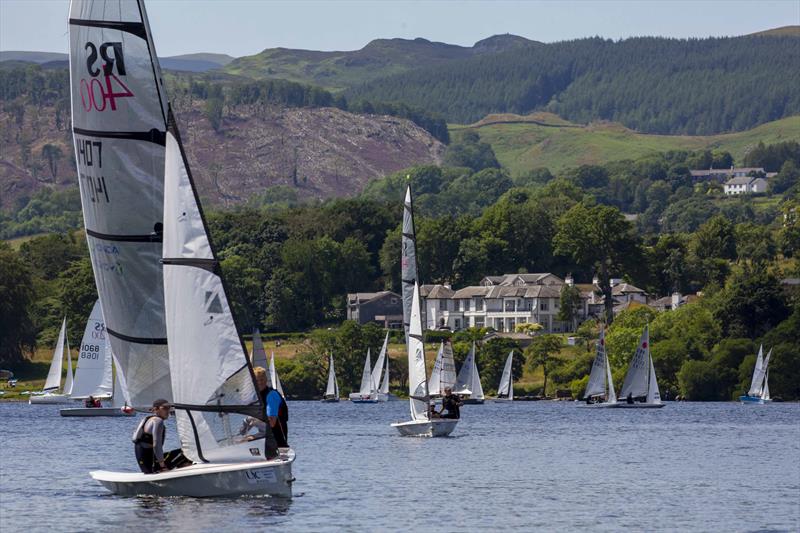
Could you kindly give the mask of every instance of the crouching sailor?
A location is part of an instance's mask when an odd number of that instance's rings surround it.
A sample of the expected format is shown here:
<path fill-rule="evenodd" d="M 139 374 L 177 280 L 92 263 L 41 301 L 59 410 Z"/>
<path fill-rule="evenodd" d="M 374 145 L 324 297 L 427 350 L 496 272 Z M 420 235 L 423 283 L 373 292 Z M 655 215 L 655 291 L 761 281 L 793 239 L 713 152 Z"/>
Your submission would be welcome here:
<path fill-rule="evenodd" d="M 143 473 L 149 474 L 184 466 L 190 463 L 180 449 L 173 450 L 165 454 L 163 449 L 166 433 L 164 421 L 168 419 L 170 414 L 170 403 L 164 399 L 156 399 L 151 409 L 152 414 L 143 419 L 137 427 L 132 437 L 135 448 L 135 453 L 138 465 Z"/>

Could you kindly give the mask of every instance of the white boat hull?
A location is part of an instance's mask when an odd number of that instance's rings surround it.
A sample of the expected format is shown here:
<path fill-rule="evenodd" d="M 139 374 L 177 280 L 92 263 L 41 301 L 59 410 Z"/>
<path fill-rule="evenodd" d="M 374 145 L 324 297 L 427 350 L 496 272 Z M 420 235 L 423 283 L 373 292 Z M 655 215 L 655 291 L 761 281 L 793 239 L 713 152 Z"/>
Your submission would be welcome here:
<path fill-rule="evenodd" d="M 358 393 L 351 393 L 349 396 L 349 400 L 353 403 L 378 403 L 379 401 L 377 396 L 369 395 L 362 395 Z"/>
<path fill-rule="evenodd" d="M 70 408 L 60 409 L 60 415 L 66 417 L 82 417 L 105 416 L 135 416 L 135 411 L 126 412 L 117 407 L 109 407 L 87 408 Z"/>
<path fill-rule="evenodd" d="M 62 394 L 45 394 L 41 395 L 33 395 L 29 397 L 29 404 L 73 404 L 72 400 L 66 395 Z"/>
<path fill-rule="evenodd" d="M 394 423 L 390 425 L 396 428 L 402 436 L 423 437 L 445 437 L 450 435 L 458 423 L 458 419 L 434 419 L 429 421 L 411 421 Z"/>
<path fill-rule="evenodd" d="M 663 403 L 643 403 L 637 402 L 630 404 L 626 402 L 618 402 L 615 407 L 622 408 L 661 408 L 666 405 Z"/>
<path fill-rule="evenodd" d="M 147 495 L 201 497 L 228 497 L 244 495 L 267 495 L 278 497 L 291 498 L 293 478 L 291 468 L 296 455 L 292 449 L 287 454 L 282 454 L 280 459 L 269 461 L 258 461 L 242 463 L 202 463 L 161 473 L 149 474 L 127 472 L 91 471 L 90 476 L 114 494 L 125 496 Z"/>

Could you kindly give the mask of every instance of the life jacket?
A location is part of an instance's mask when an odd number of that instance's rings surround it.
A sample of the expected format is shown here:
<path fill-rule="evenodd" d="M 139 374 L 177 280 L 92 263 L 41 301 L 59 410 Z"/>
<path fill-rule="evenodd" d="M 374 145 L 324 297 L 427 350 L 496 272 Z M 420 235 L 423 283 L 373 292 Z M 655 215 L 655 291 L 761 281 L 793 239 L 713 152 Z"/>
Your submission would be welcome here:
<path fill-rule="evenodd" d="M 135 444 L 148 444 L 152 445 L 154 441 L 153 435 L 145 431 L 145 427 L 148 421 L 158 415 L 150 415 L 141 420 L 132 436 L 132 442 Z M 162 425 L 162 432 L 165 433 L 165 429 Z M 162 443 L 164 439 L 163 433 L 162 435 Z"/>

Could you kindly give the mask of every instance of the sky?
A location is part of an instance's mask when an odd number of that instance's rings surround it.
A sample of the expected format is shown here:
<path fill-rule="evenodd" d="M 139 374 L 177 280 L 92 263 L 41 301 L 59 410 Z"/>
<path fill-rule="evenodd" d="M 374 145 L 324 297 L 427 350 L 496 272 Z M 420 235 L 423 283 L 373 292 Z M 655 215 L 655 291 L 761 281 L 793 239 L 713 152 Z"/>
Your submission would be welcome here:
<path fill-rule="evenodd" d="M 278 47 L 318 50 L 357 50 L 376 38 L 425 38 L 430 40 L 468 46 L 491 35 L 509 33 L 544 42 L 550 42 L 593 36 L 617 39 L 635 36 L 699 37 L 741 35 L 781 26 L 800 24 L 800 0 L 776 0 L 564 1 L 489 1 L 439 0 L 435 1 L 383 0 L 339 1 L 283 0 L 149 0 L 146 5 L 158 53 L 161 57 L 198 52 L 224 53 L 237 57 L 257 53 L 264 49 Z M 0 50 L 68 52 L 68 0 L 0 0 Z"/>

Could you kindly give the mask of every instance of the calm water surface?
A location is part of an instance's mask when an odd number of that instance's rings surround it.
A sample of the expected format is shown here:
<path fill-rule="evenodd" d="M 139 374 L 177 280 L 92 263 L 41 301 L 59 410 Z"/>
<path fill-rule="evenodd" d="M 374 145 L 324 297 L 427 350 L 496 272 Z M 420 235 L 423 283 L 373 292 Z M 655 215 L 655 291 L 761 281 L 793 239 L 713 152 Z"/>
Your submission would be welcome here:
<path fill-rule="evenodd" d="M 0 531 L 100 531 L 124 524 L 142 531 L 238 531 L 261 530 L 324 531 L 382 531 L 405 530 L 467 531 L 485 529 L 620 531 L 658 530 L 703 531 L 800 531 L 800 404 L 745 406 L 734 404 L 670 403 L 661 410 L 582 410 L 567 402 L 522 402 L 464 407 L 462 419 L 451 439 L 402 439 L 388 423 L 408 418 L 406 401 L 367 405 L 290 402 L 290 441 L 297 451 L 295 499 L 284 501 L 254 497 L 233 499 L 127 498 L 112 496 L 87 476 L 91 469 L 136 469 L 130 438 L 136 418 L 61 418 L 57 406 L 0 403 Z M 177 447 L 173 420 L 168 424 L 168 445 Z"/>

